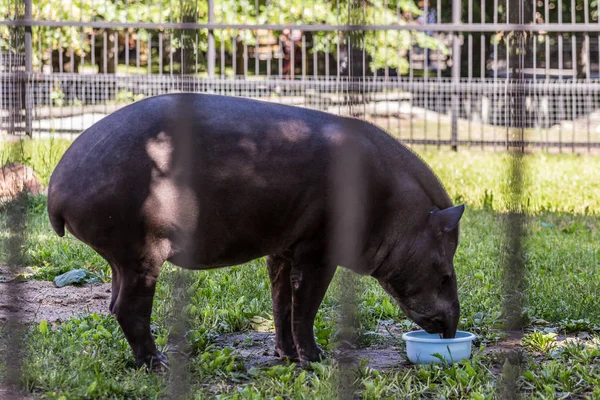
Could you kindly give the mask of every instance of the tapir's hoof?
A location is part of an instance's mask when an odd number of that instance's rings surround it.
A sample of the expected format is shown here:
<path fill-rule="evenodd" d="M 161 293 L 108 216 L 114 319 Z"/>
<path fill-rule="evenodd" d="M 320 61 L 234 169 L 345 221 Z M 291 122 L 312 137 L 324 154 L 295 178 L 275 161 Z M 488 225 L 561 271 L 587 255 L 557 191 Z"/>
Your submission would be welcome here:
<path fill-rule="evenodd" d="M 309 367 L 311 362 L 319 362 L 325 359 L 324 352 L 317 346 L 316 346 L 308 351 L 300 351 L 300 362 L 303 368 Z"/>
<path fill-rule="evenodd" d="M 169 364 L 167 356 L 161 352 L 157 351 L 156 355 L 146 357 L 146 358 L 143 362 L 138 361 L 138 365 L 145 365 L 149 371 L 156 372 L 162 372 L 169 369 Z"/>
<path fill-rule="evenodd" d="M 276 347 L 274 353 L 275 356 L 280 358 L 283 360 L 295 361 L 299 361 L 299 357 L 298 353 L 295 348 L 286 351 L 280 348 Z"/>

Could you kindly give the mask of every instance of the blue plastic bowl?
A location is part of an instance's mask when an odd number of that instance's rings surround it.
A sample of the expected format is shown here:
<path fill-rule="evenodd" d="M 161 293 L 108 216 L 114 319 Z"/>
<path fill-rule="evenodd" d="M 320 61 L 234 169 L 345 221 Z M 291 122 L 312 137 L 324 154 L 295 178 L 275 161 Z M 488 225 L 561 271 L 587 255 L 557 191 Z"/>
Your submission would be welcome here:
<path fill-rule="evenodd" d="M 449 363 L 457 362 L 461 360 L 470 358 L 471 354 L 471 345 L 476 336 L 471 333 L 463 331 L 457 331 L 455 338 L 449 339 L 443 339 L 437 334 L 430 334 L 422 330 L 418 331 L 414 331 L 403 334 L 402 337 L 406 342 L 406 348 L 408 359 L 414 364 L 420 364 L 441 363 L 442 359 Z M 443 357 L 440 360 L 439 356 Z"/>

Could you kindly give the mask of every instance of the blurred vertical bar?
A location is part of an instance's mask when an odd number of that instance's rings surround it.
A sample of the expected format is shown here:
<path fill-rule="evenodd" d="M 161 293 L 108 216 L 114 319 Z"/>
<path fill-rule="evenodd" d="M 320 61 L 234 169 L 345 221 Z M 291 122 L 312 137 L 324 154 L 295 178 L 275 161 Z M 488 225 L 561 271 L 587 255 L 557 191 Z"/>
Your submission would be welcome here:
<path fill-rule="evenodd" d="M 25 301 L 21 298 L 21 287 L 15 278 L 18 274 L 18 267 L 22 262 L 22 254 L 25 242 L 26 216 L 25 212 L 27 197 L 21 193 L 11 200 L 3 204 L 3 212 L 5 216 L 6 236 L 5 242 L 0 246 L 7 252 L 9 274 L 13 280 L 7 283 L 5 292 L 13 306 Z M 4 378 L 0 385 L 5 389 L 2 394 L 9 399 L 17 399 L 21 384 L 22 359 L 24 355 L 22 344 L 22 339 L 26 332 L 19 319 L 18 307 L 14 307 L 14 311 L 9 308 L 7 315 L 7 320 L 3 323 L 0 338 L 4 342 L 1 347 L 5 349 L 2 355 L 5 359 L 4 366 Z M 23 61 L 15 59 L 19 66 L 25 63 L 25 73 L 22 84 L 25 96 L 25 104 L 20 104 L 22 100 L 18 99 L 15 103 L 9 103 L 9 107 L 20 113 L 21 107 L 25 107 L 26 117 L 26 134 L 31 136 L 30 106 L 31 100 L 28 95 L 30 77 L 32 70 L 32 47 L 31 36 L 32 0 L 25 0 L 24 8 L 18 7 L 24 4 L 15 2 L 15 20 L 21 20 L 25 21 L 24 29 L 17 27 L 10 29 L 9 40 L 16 50 L 22 42 L 24 46 L 25 57 Z M 23 162 L 24 155 L 21 146 L 12 146 L 8 151 L 8 162 Z M 17 66 L 9 59 L 9 71 L 14 72 L 13 67 Z"/>
<path fill-rule="evenodd" d="M 461 71 L 461 55 L 460 32 L 456 31 L 453 33 L 452 70 L 452 122 L 452 131 L 451 146 L 452 150 L 457 151 L 458 147 L 458 123 L 460 103 L 459 90 Z M 452 0 L 452 22 L 455 26 L 461 23 L 461 11 L 462 0 Z"/>
<path fill-rule="evenodd" d="M 168 300 L 172 308 L 167 319 L 167 323 L 170 328 L 168 343 L 172 350 L 170 364 L 170 379 L 167 399 L 190 399 L 191 375 L 190 360 L 189 356 L 191 349 L 187 336 L 190 329 L 190 323 L 186 306 L 190 304 L 190 289 L 192 276 L 185 270 L 178 268 L 168 281 L 170 296 Z M 166 125 L 167 134 L 173 137 L 173 147 L 172 156 L 184 172 L 181 176 L 182 181 L 190 182 L 193 178 L 197 182 L 201 182 L 201 178 L 195 177 L 191 172 L 193 163 L 200 163 L 203 157 L 202 151 L 193 153 L 191 141 L 194 135 L 192 117 L 194 113 L 194 105 L 179 97 L 174 108 L 180 111 L 186 117 L 177 119 L 170 119 Z M 176 210 L 186 208 L 185 200 L 177 199 L 174 205 Z M 182 263 L 192 262 L 188 259 Z M 194 7 L 198 4 L 194 2 Z"/>
<path fill-rule="evenodd" d="M 525 112 L 524 69 L 525 31 L 514 31 L 509 40 L 509 44 L 513 81 L 509 91 L 511 98 L 508 104 L 510 108 L 508 125 L 511 131 L 512 143 L 509 147 L 508 170 L 505 178 L 508 201 L 508 213 L 506 214 L 504 227 L 505 238 L 502 252 L 503 268 L 503 312 L 505 324 L 504 328 L 508 335 L 515 334 L 520 334 L 523 326 L 523 312 L 525 261 L 524 254 L 525 228 L 526 218 L 523 200 L 524 173 L 524 120 Z M 498 395 L 499 399 L 511 399 L 519 398 L 519 380 L 523 363 L 522 356 L 514 350 L 510 350 L 502 354 L 504 360 Z M 510 0 L 513 6 L 509 16 L 512 23 L 516 23 L 522 26 L 524 21 L 526 3 L 519 0 Z"/>
<path fill-rule="evenodd" d="M 528 40 L 523 30 L 513 31 L 509 38 L 510 64 L 512 69 L 511 74 L 514 78 L 509 91 L 511 98 L 508 104 L 510 108 L 508 125 L 511 131 L 511 144 L 509 148 L 508 168 L 505 180 L 507 189 L 508 207 L 504 226 L 505 238 L 502 252 L 503 268 L 503 315 L 505 323 L 504 328 L 508 335 L 515 332 L 519 335 L 523 327 L 523 306 L 525 286 L 525 261 L 526 209 L 523 200 L 523 192 L 525 183 L 524 144 L 525 112 L 525 87 L 524 72 L 526 48 Z M 503 372 L 500 381 L 498 399 L 511 399 L 519 398 L 519 383 L 523 362 L 522 358 L 519 352 L 511 350 L 504 353 Z M 525 15 L 532 15 L 526 12 L 526 6 L 531 3 L 518 0 L 509 0 L 511 4 L 510 22 L 521 26 L 525 25 Z"/>
<path fill-rule="evenodd" d="M 366 186 L 360 150 L 352 140 L 336 148 L 331 165 L 332 202 L 331 207 L 333 214 L 333 229 L 330 249 L 331 259 L 337 259 L 339 255 L 346 255 L 351 265 L 343 265 L 351 270 L 360 259 L 357 249 L 363 248 L 364 238 L 362 234 L 363 229 L 362 206 L 367 200 L 364 195 Z M 337 302 L 340 307 L 340 315 L 337 359 L 339 371 L 338 398 L 344 400 L 356 397 L 356 363 L 350 351 L 355 347 L 357 318 L 356 313 L 358 303 L 356 286 L 359 284 L 356 276 L 348 270 L 341 270 L 340 275 L 340 287 L 345 289 L 338 291 Z M 365 33 L 362 29 L 348 32 L 347 37 L 348 101 L 347 106 L 349 115 L 355 115 L 355 103 L 362 101 L 362 110 L 365 111 L 365 72 L 364 55 Z M 348 0 L 348 26 L 358 26 L 365 24 L 364 2 L 360 0 Z M 363 50 L 363 58 L 359 60 L 353 54 L 353 50 Z M 357 64 L 361 64 L 358 71 Z"/>

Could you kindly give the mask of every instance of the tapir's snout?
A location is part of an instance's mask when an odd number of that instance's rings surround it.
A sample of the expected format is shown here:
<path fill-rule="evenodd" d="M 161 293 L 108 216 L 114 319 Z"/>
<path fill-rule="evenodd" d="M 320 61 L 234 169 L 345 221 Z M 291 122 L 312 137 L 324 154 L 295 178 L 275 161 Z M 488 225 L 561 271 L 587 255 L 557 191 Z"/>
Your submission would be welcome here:
<path fill-rule="evenodd" d="M 428 333 L 433 334 L 438 334 L 443 338 L 454 338 L 456 335 L 460 314 L 460 309 L 458 301 L 455 301 L 450 308 L 445 308 L 432 316 L 419 313 L 402 307 L 408 317 Z"/>
<path fill-rule="evenodd" d="M 458 324 L 460 317 L 460 306 L 457 293 L 454 285 L 453 290 L 448 290 L 444 297 L 441 296 L 431 301 L 431 295 L 425 292 L 420 296 L 404 301 L 389 280 L 379 280 L 380 283 L 384 290 L 394 298 L 407 317 L 413 321 L 428 333 L 435 334 L 439 334 L 444 338 L 454 338 L 456 335 Z"/>
<path fill-rule="evenodd" d="M 447 321 L 443 329 L 439 335 L 443 338 L 449 338 L 447 339 L 454 338 L 456 335 L 459 317 L 458 315 L 454 316 L 455 315 L 451 315 L 451 316 L 447 318 Z"/>
<path fill-rule="evenodd" d="M 437 333 L 443 338 L 454 338 L 456 335 L 458 323 L 458 317 L 454 317 L 454 315 L 445 315 L 443 316 L 435 317 L 431 319 L 425 319 L 420 322 L 414 321 L 420 326 L 427 332 L 432 334 Z"/>

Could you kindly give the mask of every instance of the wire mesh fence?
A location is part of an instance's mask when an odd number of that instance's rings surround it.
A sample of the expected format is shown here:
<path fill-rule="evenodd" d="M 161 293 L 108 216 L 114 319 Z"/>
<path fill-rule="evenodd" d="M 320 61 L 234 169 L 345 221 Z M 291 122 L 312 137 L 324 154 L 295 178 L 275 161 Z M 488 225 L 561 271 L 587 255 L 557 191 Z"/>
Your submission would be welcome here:
<path fill-rule="evenodd" d="M 212 0 L 208 2 L 160 0 L 107 2 L 86 0 L 51 3 L 29 0 L 30 15 L 21 1 L 4 0 L 2 10 L 2 66 L 1 130 L 10 134 L 77 134 L 111 111 L 144 97 L 175 91 L 196 91 L 248 97 L 302 106 L 367 119 L 408 143 L 504 147 L 510 139 L 507 128 L 507 104 L 514 89 L 525 91 L 525 143 L 536 148 L 587 151 L 600 145 L 600 117 L 598 105 L 600 60 L 598 33 L 598 7 L 583 1 L 533 1 L 524 17 L 525 25 L 512 18 L 508 1 L 418 2 L 378 1 L 354 5 L 349 1 L 288 0 L 244 2 Z M 509 39 L 518 32 L 527 32 L 527 48 L 518 55 L 519 65 L 511 65 Z"/>
<path fill-rule="evenodd" d="M 528 81 L 507 80 L 503 81 L 461 79 L 458 84 L 447 78 L 436 80 L 436 84 L 399 78 L 308 78 L 304 80 L 289 80 L 274 78 L 252 81 L 244 79 L 199 78 L 184 76 L 128 76 L 65 74 L 59 75 L 26 75 L 25 86 L 12 82 L 15 88 L 6 99 L 8 106 L 4 113 L 24 103 L 23 91 L 26 86 L 33 106 L 30 108 L 33 136 L 40 137 L 57 134 L 78 134 L 102 118 L 119 108 L 146 97 L 175 92 L 197 92 L 246 97 L 321 110 L 335 114 L 356 117 L 373 123 L 409 144 L 450 145 L 489 147 L 506 147 L 511 139 L 509 130 L 516 124 L 509 121 L 509 102 L 518 92 L 524 95 L 524 114 L 517 124 L 525 129 L 524 141 L 526 146 L 548 149 L 553 147 L 577 150 L 591 149 L 600 145 L 600 101 L 599 82 L 566 82 L 558 80 Z M 24 113 L 5 114 L 5 128 L 17 133 L 26 131 Z M 453 136 L 452 96 L 457 93 L 460 97 L 457 113 L 457 134 Z"/>

